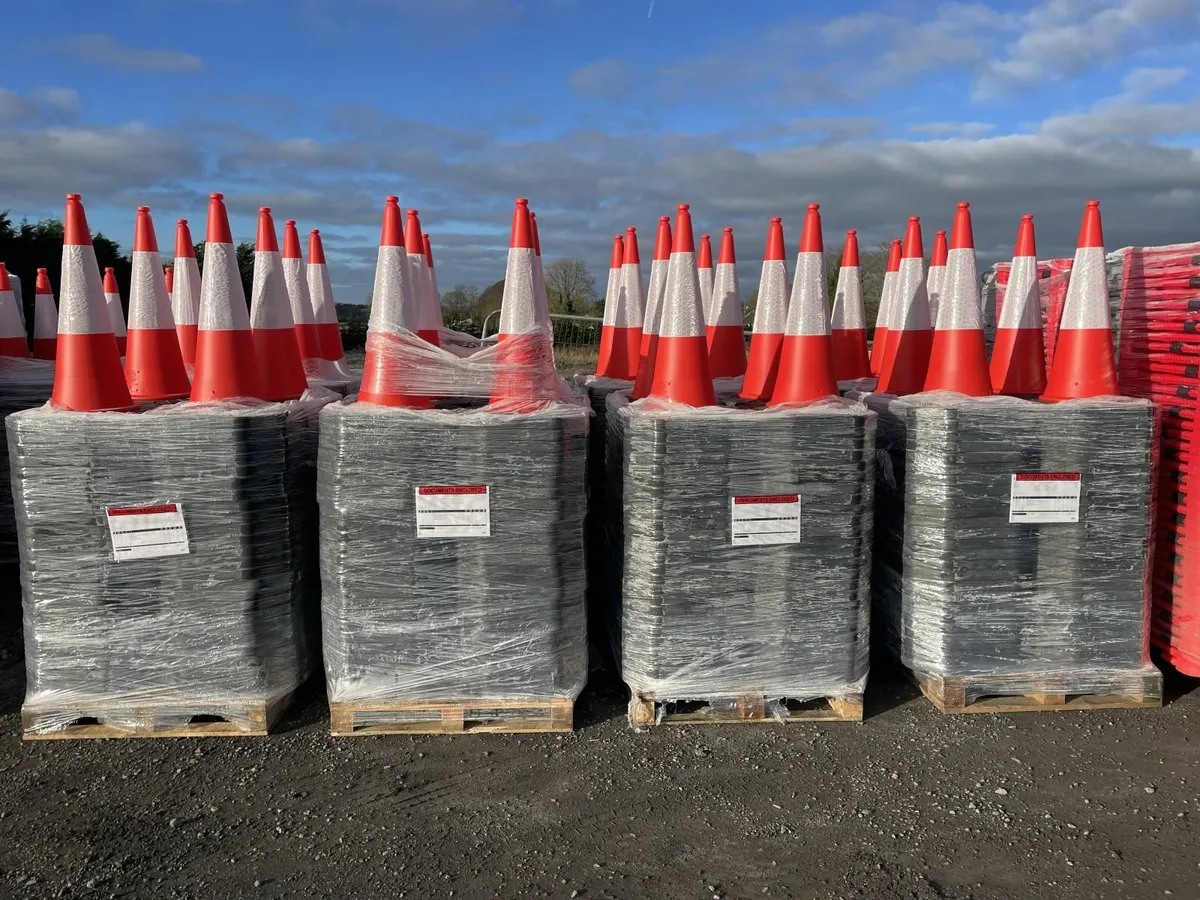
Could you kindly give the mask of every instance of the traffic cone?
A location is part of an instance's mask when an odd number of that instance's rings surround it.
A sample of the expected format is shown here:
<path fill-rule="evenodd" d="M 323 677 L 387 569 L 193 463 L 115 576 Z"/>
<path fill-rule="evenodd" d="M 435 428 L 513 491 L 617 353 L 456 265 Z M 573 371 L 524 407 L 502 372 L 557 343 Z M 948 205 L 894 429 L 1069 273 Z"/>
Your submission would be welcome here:
<path fill-rule="evenodd" d="M 641 399 L 648 395 L 653 378 L 655 360 L 659 339 L 659 329 L 662 318 L 662 305 L 673 240 L 669 217 L 663 216 L 659 220 L 643 319 L 637 371 L 634 387 L 631 393 L 631 400 Z"/>
<path fill-rule="evenodd" d="M 62 309 L 58 321 L 58 349 L 51 403 L 56 407 L 77 412 L 126 411 L 135 409 L 126 384 L 105 298 L 102 281 L 83 207 L 78 194 L 69 194 L 66 201 L 61 284 Z"/>
<path fill-rule="evenodd" d="M 882 370 L 877 388 L 878 392 L 902 395 L 920 392 L 923 388 L 929 364 L 932 336 L 924 268 L 923 247 L 919 217 L 911 217 L 908 225 L 890 314 L 888 340 Z"/>
<path fill-rule="evenodd" d="M 5 264 L 0 262 L 0 356 L 28 358 L 30 354 L 24 327 L 22 323 L 13 286 Z"/>
<path fill-rule="evenodd" d="M 386 198 L 372 299 L 371 315 L 368 328 L 362 384 L 358 401 L 389 406 L 428 408 L 433 404 L 430 398 L 410 395 L 403 392 L 405 376 L 401 359 L 403 342 L 409 339 L 407 335 L 416 335 L 418 315 L 404 240 L 404 224 L 397 196 L 390 196 Z"/>
<path fill-rule="evenodd" d="M 173 271 L 174 277 L 171 286 L 172 311 L 182 357 L 186 366 L 194 366 L 196 362 L 196 351 L 202 280 L 187 219 L 181 219 L 177 221 Z"/>
<path fill-rule="evenodd" d="M 515 206 L 500 314 L 497 354 L 498 372 L 494 380 L 491 402 L 531 401 L 538 397 L 540 371 L 548 359 L 552 365 L 553 351 L 546 323 L 540 322 L 534 277 L 536 255 L 533 240 L 532 222 L 526 198 L 518 198 Z"/>
<path fill-rule="evenodd" d="M 622 255 L 616 277 L 620 280 L 609 301 L 607 294 L 600 345 L 599 359 L 596 372 L 598 376 L 631 381 L 636 378 L 642 334 L 641 322 L 644 316 L 644 300 L 639 251 L 635 228 L 629 227 L 621 247 Z M 614 258 L 619 246 L 614 239 Z"/>
<path fill-rule="evenodd" d="M 169 296 L 173 295 L 174 268 L 164 266 L 164 275 L 167 291 Z"/>
<path fill-rule="evenodd" d="M 111 325 L 120 355 L 124 357 L 126 350 L 127 333 L 125 319 L 114 268 L 109 267 L 104 270 L 103 284 L 106 304 L 109 312 Z"/>
<path fill-rule="evenodd" d="M 295 220 L 286 220 L 282 258 L 283 277 L 290 303 L 296 339 L 302 361 L 322 361 L 323 357 L 320 336 L 317 329 L 314 310 L 309 290 L 305 263 L 301 252 L 298 233 Z"/>
<path fill-rule="evenodd" d="M 930 318 L 933 328 L 937 329 L 939 303 L 945 282 L 947 269 L 948 251 L 946 231 L 940 230 L 935 233 L 935 241 L 927 276 L 927 292 L 929 300 Z"/>
<path fill-rule="evenodd" d="M 440 344 L 440 333 L 444 326 L 444 321 L 442 317 L 441 297 L 437 281 L 437 279 L 429 233 L 422 233 L 422 249 L 428 273 L 428 287 L 432 301 L 432 309 L 430 316 L 431 323 L 436 317 L 436 324 L 439 335 L 439 346 Z M 536 226 L 535 228 L 535 243 L 536 241 Z"/>
<path fill-rule="evenodd" d="M 622 287 L 623 277 L 624 247 L 622 235 L 614 235 L 610 256 L 610 265 L 607 278 L 605 297 L 605 308 L 606 318 L 609 307 L 616 307 Z"/>
<path fill-rule="evenodd" d="M 778 370 L 780 354 L 787 322 L 789 289 L 784 236 L 781 217 L 773 217 L 770 224 L 764 254 L 746 372 L 740 397 L 747 400 L 767 401 L 774 390 Z"/>
<path fill-rule="evenodd" d="M 1050 402 L 1098 396 L 1110 396 L 1119 394 L 1112 337 L 1103 237 L 1099 201 L 1088 201 L 1084 214 L 1048 381 L 1042 400 Z"/>
<path fill-rule="evenodd" d="M 535 300 L 540 324 L 550 325 L 551 321 L 548 303 L 548 295 L 544 275 L 539 230 L 535 212 L 530 211 L 531 228 L 534 247 L 534 282 Z"/>
<path fill-rule="evenodd" d="M 155 232 L 149 207 L 138 207 L 134 238 L 125 377 L 133 401 L 144 402 L 183 399 L 190 395 L 190 382 L 183 362 Z"/>
<path fill-rule="evenodd" d="M 263 398 L 262 381 L 236 255 L 222 194 L 210 194 L 198 317 L 195 365 L 190 396 L 192 402 L 228 400 L 238 398 Z M 176 282 L 176 301 L 183 283 L 182 278 Z"/>
<path fill-rule="evenodd" d="M 1046 370 L 1039 281 L 1033 215 L 1024 215 L 1020 224 L 1007 284 L 1004 303 L 1000 313 L 990 365 L 991 386 L 995 393 L 1031 397 L 1038 397 L 1046 389 Z"/>
<path fill-rule="evenodd" d="M 33 358 L 51 360 L 56 359 L 58 314 L 54 297 L 46 268 L 39 268 L 36 273 L 33 342 Z"/>
<path fill-rule="evenodd" d="M 270 401 L 288 401 L 298 399 L 308 387 L 300 354 L 275 228 L 269 207 L 261 207 L 259 217 L 256 242 L 253 286 L 250 315 L 252 339 L 259 364 L 263 399 Z"/>
<path fill-rule="evenodd" d="M 734 378 L 746 374 L 747 362 L 742 306 L 739 294 L 733 232 L 732 228 L 726 227 L 723 232 L 719 258 L 716 267 L 711 305 L 712 319 L 707 321 L 706 332 L 711 374 L 713 378 Z"/>
<path fill-rule="evenodd" d="M 321 346 L 323 358 L 335 364 L 339 371 L 348 371 L 337 318 L 336 305 L 319 230 L 314 229 L 310 232 L 307 273 L 308 286 L 314 309 L 314 316 Z"/>
<path fill-rule="evenodd" d="M 805 402 L 838 394 L 832 359 L 833 348 L 828 311 L 828 285 L 826 275 L 819 205 L 809 204 L 803 228 L 780 357 L 778 379 L 767 406 Z"/>
<path fill-rule="evenodd" d="M 894 239 L 891 246 L 882 286 L 880 301 L 877 311 L 876 322 L 870 349 L 870 369 L 872 375 L 877 376 L 881 373 L 886 352 L 889 329 L 889 323 L 892 311 L 902 252 L 901 240 Z"/>
<path fill-rule="evenodd" d="M 713 294 L 714 276 L 710 235 L 702 234 L 697 266 L 698 272 L 698 282 L 706 327 L 713 317 Z"/>
<path fill-rule="evenodd" d="M 405 244 L 417 309 L 417 335 L 434 346 L 440 346 L 440 299 L 434 297 L 432 293 L 419 215 L 417 209 L 409 209 L 407 215 L 405 234 Z"/>
<path fill-rule="evenodd" d="M 938 323 L 933 332 L 929 361 L 923 389 L 927 391 L 948 390 L 972 396 L 988 396 L 992 394 L 983 326 L 980 289 L 969 204 L 962 202 L 957 206 L 948 255 Z"/>
<path fill-rule="evenodd" d="M 663 299 L 660 331 L 649 396 L 698 407 L 716 405 L 716 399 L 709 367 L 704 315 L 689 205 L 683 204 L 678 207 Z"/>
<path fill-rule="evenodd" d="M 833 350 L 834 378 L 838 381 L 870 377 L 871 373 L 867 344 L 864 306 L 856 231 L 850 229 L 846 236 L 832 310 L 831 335 Z"/>

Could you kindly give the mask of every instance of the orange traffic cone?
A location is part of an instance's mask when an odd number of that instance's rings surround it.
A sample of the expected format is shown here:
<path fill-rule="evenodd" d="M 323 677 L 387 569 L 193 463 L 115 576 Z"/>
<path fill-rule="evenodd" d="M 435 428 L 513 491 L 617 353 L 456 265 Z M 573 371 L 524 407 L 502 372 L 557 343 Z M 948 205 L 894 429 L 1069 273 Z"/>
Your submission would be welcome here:
<path fill-rule="evenodd" d="M 1112 336 L 1103 237 L 1099 201 L 1087 201 L 1058 333 L 1053 360 L 1042 399 L 1049 402 L 1098 396 L 1110 396 L 1119 394 Z"/>
<path fill-rule="evenodd" d="M 712 319 L 707 321 L 706 334 L 712 378 L 734 378 L 746 374 L 747 362 L 742 306 L 739 294 L 733 232 L 732 228 L 726 227 L 723 232 L 720 253 L 715 273 L 711 307 Z"/>
<path fill-rule="evenodd" d="M 423 235 L 419 218 L 419 212 L 415 209 L 408 209 L 405 232 L 405 245 L 417 313 L 417 333 L 420 338 L 435 346 L 440 346 L 440 299 L 434 297 L 432 293 L 424 248 Z"/>
<path fill-rule="evenodd" d="M 600 346 L 599 360 L 596 372 L 598 376 L 630 381 L 636 377 L 642 336 L 642 320 L 644 316 L 644 299 L 639 250 L 635 228 L 629 226 L 622 247 L 623 252 L 619 274 L 620 281 L 611 304 L 606 300 Z"/>
<path fill-rule="evenodd" d="M 432 325 L 436 325 L 436 329 L 439 334 L 439 346 L 440 344 L 440 334 L 444 327 L 444 321 L 442 316 L 441 297 L 437 281 L 432 250 L 429 233 L 422 233 L 422 249 L 428 273 L 428 288 L 432 300 L 432 304 L 429 313 L 429 320 Z M 536 241 L 536 224 L 535 226 L 535 243 Z M 544 295 L 544 283 L 542 289 Z"/>
<path fill-rule="evenodd" d="M 170 285 L 172 311 L 183 362 L 188 366 L 194 366 L 196 361 L 197 327 L 199 316 L 201 289 L 201 275 L 196 259 L 194 246 L 187 219 L 180 219 L 177 223 L 175 245 L 175 256 L 172 271 L 174 278 Z"/>
<path fill-rule="evenodd" d="M 551 321 L 543 266 L 539 230 L 536 215 L 532 210 L 530 213 L 531 229 L 534 247 L 534 282 L 535 300 L 538 312 L 538 320 L 540 324 L 550 325 Z"/>
<path fill-rule="evenodd" d="M 0 262 L 0 356 L 28 358 L 30 353 L 13 286 L 5 264 Z"/>
<path fill-rule="evenodd" d="M 911 216 L 906 234 L 889 323 L 888 341 L 878 387 L 878 392 L 902 395 L 920 392 L 923 388 L 929 364 L 932 336 L 924 268 L 923 247 L 919 218 Z"/>
<path fill-rule="evenodd" d="M 190 397 L 193 402 L 228 400 L 238 398 L 263 398 L 262 381 L 236 255 L 222 194 L 210 194 L 198 317 L 195 366 Z M 181 278 L 176 284 L 177 296 L 183 284 Z"/>
<path fill-rule="evenodd" d="M 58 322 L 58 351 L 51 401 L 57 408 L 79 412 L 124 411 L 135 409 L 126 384 L 106 302 L 101 277 L 83 207 L 78 194 L 69 194 L 66 201 L 61 289 L 62 307 Z"/>
<path fill-rule="evenodd" d="M 688 205 L 684 204 L 678 207 L 663 299 L 660 331 L 649 396 L 698 407 L 716 405 L 716 399 L 709 367 L 704 317 L 691 219 Z"/>
<path fill-rule="evenodd" d="M 315 229 L 310 232 L 307 272 L 308 286 L 314 309 L 314 316 L 321 346 L 323 358 L 335 364 L 339 371 L 347 371 L 346 362 L 336 310 L 336 305 L 319 231 Z"/>
<path fill-rule="evenodd" d="M 164 274 L 165 282 L 168 293 L 169 296 L 173 295 L 174 269 L 173 267 L 164 267 Z"/>
<path fill-rule="evenodd" d="M 38 268 L 35 286 L 34 325 L 33 336 L 33 357 L 38 359 L 53 360 L 56 356 L 58 320 L 58 314 L 54 297 L 46 268 Z"/>
<path fill-rule="evenodd" d="M 864 307 L 859 259 L 859 249 L 855 230 L 849 230 L 845 241 L 832 310 L 831 324 L 835 380 L 841 381 L 869 377 L 871 373 L 867 343 Z"/>
<path fill-rule="evenodd" d="M 141 402 L 183 399 L 190 395 L 190 384 L 182 358 L 154 228 L 148 207 L 138 207 L 134 238 L 125 377 L 132 400 Z"/>
<path fill-rule="evenodd" d="M 121 356 L 125 356 L 127 336 L 126 324 L 114 268 L 110 267 L 105 269 L 103 283 L 106 303 L 109 313 L 112 330 Z"/>
<path fill-rule="evenodd" d="M 789 287 L 785 251 L 785 244 L 781 217 L 773 217 L 770 222 L 758 292 L 746 372 L 740 397 L 747 400 L 767 401 L 774 390 L 788 312 Z"/>
<path fill-rule="evenodd" d="M 870 369 L 872 375 L 879 376 L 882 370 L 888 339 L 890 317 L 892 313 L 902 251 L 902 245 L 900 239 L 893 239 L 883 280 L 879 306 L 877 310 L 876 322 L 870 349 Z"/>
<path fill-rule="evenodd" d="M 933 333 L 930 356 L 924 386 L 924 391 L 947 390 L 974 396 L 990 396 L 991 389 L 972 226 L 969 204 L 962 202 L 957 206 L 946 266 L 944 287 L 939 308 L 939 320 Z"/>
<path fill-rule="evenodd" d="M 1039 396 L 1046 389 L 1046 365 L 1033 215 L 1024 215 L 1020 224 L 994 344 L 990 368 L 991 386 L 995 393 L 1031 397 Z"/>
<path fill-rule="evenodd" d="M 291 307 L 292 317 L 295 323 L 295 335 L 302 361 L 323 359 L 320 336 L 317 329 L 314 310 L 309 290 L 305 263 L 301 251 L 298 232 L 295 220 L 286 220 L 282 261 L 284 281 Z"/>
<path fill-rule="evenodd" d="M 260 369 L 264 399 L 271 401 L 286 401 L 298 399 L 308 387 L 300 354 L 275 228 L 269 207 L 261 207 L 259 217 L 256 242 L 254 273 L 250 315 L 252 337 Z"/>
<path fill-rule="evenodd" d="M 809 204 L 804 223 L 781 351 L 778 378 L 768 406 L 805 402 L 838 394 L 832 359 L 833 349 L 828 311 L 828 293 L 819 205 Z"/>
<path fill-rule="evenodd" d="M 518 198 L 515 206 L 500 314 L 497 361 L 499 370 L 494 382 L 491 402 L 529 401 L 538 397 L 538 371 L 545 360 L 552 359 L 553 353 L 547 323 L 540 322 L 534 277 L 536 255 L 533 240 L 532 223 L 526 198 Z"/>
<path fill-rule="evenodd" d="M 620 234 L 614 236 L 610 256 L 610 265 L 606 284 L 604 314 L 597 371 L 600 372 L 601 366 L 612 353 L 612 345 L 606 346 L 606 339 L 611 341 L 613 335 L 609 323 L 621 301 L 623 286 L 624 242 Z"/>
<path fill-rule="evenodd" d="M 946 231 L 940 230 L 935 233 L 935 241 L 927 276 L 927 292 L 929 300 L 930 318 L 933 328 L 937 329 L 939 303 L 946 277 L 948 254 Z"/>
<path fill-rule="evenodd" d="M 711 240 L 709 234 L 703 234 L 701 238 L 697 267 L 698 271 L 698 282 L 706 327 L 713 317 L 713 306 L 712 308 L 714 276 L 712 256 Z"/>
<path fill-rule="evenodd" d="M 659 329 L 662 318 L 662 305 L 673 240 L 672 239 L 670 219 L 664 216 L 659 219 L 642 327 L 642 337 L 639 352 L 638 367 L 631 399 L 638 400 L 648 395 L 652 382 L 659 338 Z"/>

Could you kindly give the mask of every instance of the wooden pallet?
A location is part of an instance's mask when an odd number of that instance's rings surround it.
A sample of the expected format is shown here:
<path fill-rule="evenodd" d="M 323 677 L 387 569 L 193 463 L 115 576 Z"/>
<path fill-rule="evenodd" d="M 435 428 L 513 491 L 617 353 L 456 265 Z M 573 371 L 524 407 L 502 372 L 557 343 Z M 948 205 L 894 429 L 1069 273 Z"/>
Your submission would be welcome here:
<path fill-rule="evenodd" d="M 22 706 L 21 719 L 24 740 L 50 740 L 238 736 L 265 736 L 290 704 L 296 691 L 268 698 L 225 700 L 202 700 L 191 702 L 106 702 L 102 701 L 57 705 L 40 703 Z"/>
<path fill-rule="evenodd" d="M 634 727 L 647 727 L 663 724 L 779 724 L 780 720 L 768 714 L 766 699 L 763 694 L 749 694 L 731 698 L 713 698 L 685 701 L 661 701 L 648 694 L 632 692 L 629 708 L 629 720 Z M 854 694 L 843 697 L 827 697 L 809 701 L 782 700 L 787 710 L 787 716 L 782 720 L 784 724 L 829 721 L 845 721 L 858 722 L 863 720 L 863 694 Z"/>
<path fill-rule="evenodd" d="M 331 733 L 335 736 L 394 734 L 456 734 L 491 733 L 569 732 L 573 730 L 574 700 L 554 698 L 525 700 L 451 700 L 352 702 L 330 702 Z"/>
<path fill-rule="evenodd" d="M 1127 709 L 1158 708 L 1162 706 L 1162 673 L 1133 673 L 1126 678 L 1124 688 L 1117 693 L 1097 694 L 1068 694 L 1054 690 L 1053 685 L 1061 685 L 1063 675 L 1033 676 L 971 676 L 963 678 L 912 672 L 906 669 L 909 678 L 940 711 L 946 714 L 1057 711 L 1081 709 Z M 1029 685 L 1046 684 L 1046 692 L 1028 692 Z"/>

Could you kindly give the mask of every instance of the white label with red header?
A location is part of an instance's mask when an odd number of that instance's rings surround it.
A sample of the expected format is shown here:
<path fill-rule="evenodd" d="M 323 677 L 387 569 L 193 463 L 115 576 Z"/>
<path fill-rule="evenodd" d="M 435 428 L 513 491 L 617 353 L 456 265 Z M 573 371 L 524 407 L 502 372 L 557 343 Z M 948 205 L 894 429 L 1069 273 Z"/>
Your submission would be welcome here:
<path fill-rule="evenodd" d="M 417 538 L 455 538 L 490 537 L 490 491 L 488 486 L 420 486 L 415 489 Z"/>
<path fill-rule="evenodd" d="M 106 518 L 111 537 L 115 561 L 121 561 L 185 555 L 191 553 L 181 505 L 176 503 L 136 507 L 106 507 Z"/>
<path fill-rule="evenodd" d="M 735 496 L 731 498 L 731 530 L 733 546 L 755 546 L 799 543 L 801 538 L 801 500 L 798 494 L 760 496 Z"/>
<path fill-rule="evenodd" d="M 1015 524 L 1078 523 L 1081 492 L 1081 477 L 1079 473 L 1020 473 L 1012 475 L 1009 522 Z"/>

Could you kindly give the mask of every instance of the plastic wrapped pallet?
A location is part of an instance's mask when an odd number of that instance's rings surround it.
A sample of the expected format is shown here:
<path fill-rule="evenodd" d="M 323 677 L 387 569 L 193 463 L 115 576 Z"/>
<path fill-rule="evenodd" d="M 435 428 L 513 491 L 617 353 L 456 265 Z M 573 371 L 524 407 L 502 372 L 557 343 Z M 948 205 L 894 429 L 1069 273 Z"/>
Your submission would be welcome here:
<path fill-rule="evenodd" d="M 717 407 L 694 409 L 651 399 L 630 403 L 622 393 L 608 397 L 608 449 L 610 534 L 622 553 L 619 645 L 622 676 L 631 690 L 630 719 L 634 725 L 649 725 L 695 701 L 705 701 L 714 715 L 731 706 L 761 705 L 750 717 L 789 718 L 798 704 L 821 697 L 845 718 L 861 718 L 861 697 L 868 671 L 869 590 L 873 510 L 875 417 L 863 405 L 840 400 L 766 410 Z"/>
<path fill-rule="evenodd" d="M 319 583 L 315 525 L 316 412 L 333 397 L 325 392 L 285 404 L 173 404 L 134 413 L 69 413 L 48 406 L 11 415 L 7 422 L 20 546 L 28 692 L 22 714 L 26 736 L 120 736 L 173 733 L 263 733 L 314 665 Z M 222 720 L 196 729 L 197 716 Z"/>
<path fill-rule="evenodd" d="M 15 518 L 13 507 L 6 432 L 3 427 L 4 417 L 21 410 L 39 407 L 49 400 L 53 385 L 54 361 L 0 357 L 0 578 L 5 577 L 3 571 L 11 567 L 15 577 L 15 568 L 19 560 Z M 14 606 L 16 593 L 14 580 Z"/>
<path fill-rule="evenodd" d="M 937 703 L 961 711 L 984 696 L 1118 695 L 1145 702 L 1113 705 L 1149 705 L 1161 700 L 1161 678 L 1148 659 L 1148 603 L 1157 446 L 1156 406 L 1140 400 L 1109 398 L 1043 404 L 1008 397 L 972 398 L 950 393 L 931 393 L 902 398 L 876 394 L 864 398 L 880 414 L 875 576 L 876 631 Z"/>

